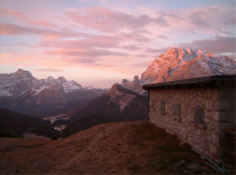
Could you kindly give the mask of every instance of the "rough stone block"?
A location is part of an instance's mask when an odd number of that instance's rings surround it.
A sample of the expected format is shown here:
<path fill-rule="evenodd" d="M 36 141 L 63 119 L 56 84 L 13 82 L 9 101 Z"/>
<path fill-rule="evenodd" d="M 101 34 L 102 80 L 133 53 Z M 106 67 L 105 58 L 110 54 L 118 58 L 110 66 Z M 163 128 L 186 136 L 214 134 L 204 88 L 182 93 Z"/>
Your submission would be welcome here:
<path fill-rule="evenodd" d="M 225 112 L 220 112 L 219 117 L 219 121 L 221 122 L 225 122 L 226 121 L 227 122 L 228 121 L 228 117 Z"/>
<path fill-rule="evenodd" d="M 211 98 L 212 94 L 212 90 L 211 89 L 207 89 L 206 92 L 206 96 L 207 98 Z"/>
<path fill-rule="evenodd" d="M 212 93 L 212 99 L 214 100 L 218 100 L 219 98 L 219 94 L 218 90 L 213 90 Z"/>
<path fill-rule="evenodd" d="M 211 110 L 215 109 L 214 108 L 214 101 L 210 100 L 206 101 L 206 109 Z"/>
<path fill-rule="evenodd" d="M 235 98 L 231 100 L 231 109 L 229 109 L 233 112 L 236 112 L 236 99 Z"/>
<path fill-rule="evenodd" d="M 205 117 L 204 119 L 204 123 L 210 123 L 211 121 L 209 118 Z"/>
<path fill-rule="evenodd" d="M 212 141 L 212 139 L 211 135 L 207 135 L 208 144 L 209 143 L 213 142 Z"/>
<path fill-rule="evenodd" d="M 221 113 L 217 111 L 213 111 L 212 114 L 213 120 L 218 121 L 219 121 L 220 114 Z"/>
<path fill-rule="evenodd" d="M 212 120 L 212 112 L 207 110 L 205 110 L 205 118 L 210 119 L 208 120 Z"/>
<path fill-rule="evenodd" d="M 229 121 L 227 122 L 230 122 L 231 124 L 231 122 L 235 124 L 236 126 L 235 122 L 236 124 L 236 112 L 231 112 L 230 114 L 229 112 L 228 119 Z"/>
<path fill-rule="evenodd" d="M 227 100 L 223 101 L 216 101 L 214 104 L 214 110 L 218 111 L 223 110 L 230 110 L 231 106 L 230 101 L 225 101 Z"/>

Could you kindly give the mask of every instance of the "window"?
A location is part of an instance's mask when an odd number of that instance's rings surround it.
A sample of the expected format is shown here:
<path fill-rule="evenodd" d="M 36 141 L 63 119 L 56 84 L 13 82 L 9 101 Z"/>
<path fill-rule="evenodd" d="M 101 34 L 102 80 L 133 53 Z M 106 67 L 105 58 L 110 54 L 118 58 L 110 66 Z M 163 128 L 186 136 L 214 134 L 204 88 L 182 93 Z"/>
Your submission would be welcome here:
<path fill-rule="evenodd" d="M 198 123 L 202 124 L 203 123 L 204 111 L 201 106 L 197 105 L 194 110 L 195 114 L 195 122 Z"/>
<path fill-rule="evenodd" d="M 155 112 L 155 100 L 151 100 L 151 107 Z"/>
<path fill-rule="evenodd" d="M 163 99 L 161 102 L 161 110 L 160 108 L 161 114 L 165 114 L 165 101 Z"/>
<path fill-rule="evenodd" d="M 179 103 L 175 102 L 174 105 L 174 115 L 176 116 L 180 116 L 180 107 Z"/>

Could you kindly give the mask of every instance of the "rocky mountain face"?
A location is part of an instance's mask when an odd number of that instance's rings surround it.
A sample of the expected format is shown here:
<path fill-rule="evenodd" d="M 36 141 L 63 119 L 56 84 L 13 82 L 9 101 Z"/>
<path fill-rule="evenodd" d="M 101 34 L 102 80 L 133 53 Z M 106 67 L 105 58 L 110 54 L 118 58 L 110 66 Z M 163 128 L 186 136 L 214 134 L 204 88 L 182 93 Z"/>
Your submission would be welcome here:
<path fill-rule="evenodd" d="M 137 93 L 141 95 L 147 96 L 147 93 L 141 86 L 145 84 L 153 83 L 157 83 L 169 81 L 173 81 L 183 79 L 188 79 L 216 75 L 225 75 L 236 74 L 236 61 L 226 56 L 217 56 L 204 50 L 205 51 L 197 50 L 199 51 L 194 51 L 190 49 L 180 48 L 170 48 L 166 54 L 162 54 L 152 62 L 145 72 L 141 76 L 140 80 L 137 75 L 135 75 L 133 81 L 129 81 L 125 79 L 123 79 L 120 85 Z"/>
<path fill-rule="evenodd" d="M 79 101 L 86 99 L 92 99 L 97 97 L 107 92 L 108 91 L 104 89 L 94 88 L 84 88 L 79 84 L 74 81 L 68 81 L 63 77 L 59 77 L 57 80 L 50 76 L 45 79 L 38 79 L 34 78 L 30 72 L 19 69 L 15 73 L 5 74 L 0 74 L 0 108 L 5 108 L 14 111 L 34 116 L 47 115 L 55 113 L 60 109 L 67 105 L 66 104 L 80 100 Z"/>
<path fill-rule="evenodd" d="M 166 54 L 162 54 L 157 58 L 153 62 L 141 76 L 141 80 L 145 81 L 145 83 L 156 83 L 183 79 L 187 79 L 207 76 L 218 75 L 225 75 L 236 74 L 236 62 L 232 59 L 226 56 L 217 56 L 211 53 L 207 53 L 207 51 L 203 51 L 199 50 L 198 51 L 194 51 L 190 49 L 178 48 L 170 48 Z"/>
<path fill-rule="evenodd" d="M 145 90 L 141 87 L 144 82 L 145 84 L 145 81 L 139 79 L 139 78 L 136 74 L 133 79 L 133 81 L 129 81 L 125 79 L 123 79 L 121 84 L 120 85 L 125 88 L 129 89 L 141 95 L 146 96 L 147 96 L 147 91 Z"/>
<path fill-rule="evenodd" d="M 143 120 L 147 120 L 148 114 L 148 99 L 145 97 L 129 89 L 125 88 L 121 85 L 117 84 L 114 84 L 110 90 L 105 94 L 93 100 L 86 106 L 77 112 L 71 119 L 71 120 L 75 120 L 81 117 L 87 116 L 90 115 L 99 115 L 118 118 L 133 121 Z"/>

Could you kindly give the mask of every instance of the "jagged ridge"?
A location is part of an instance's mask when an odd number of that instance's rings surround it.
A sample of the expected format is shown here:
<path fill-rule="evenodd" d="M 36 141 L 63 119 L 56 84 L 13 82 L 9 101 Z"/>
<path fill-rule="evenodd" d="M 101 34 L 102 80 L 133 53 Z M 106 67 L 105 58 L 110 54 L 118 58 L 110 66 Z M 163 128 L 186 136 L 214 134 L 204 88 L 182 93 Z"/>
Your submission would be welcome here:
<path fill-rule="evenodd" d="M 69 81 L 62 77 L 55 79 L 51 76 L 45 79 L 35 79 L 30 72 L 19 69 L 15 73 L 5 74 L 0 74 L 0 108 L 3 108 L 22 113 L 35 116 L 36 115 L 46 115 L 58 112 L 63 112 L 58 110 L 63 108 L 69 103 L 73 102 L 77 103 L 78 100 L 88 99 L 92 99 L 97 97 L 107 92 L 108 91 L 104 89 L 89 87 L 91 88 L 84 88 L 79 84 L 74 81 Z"/>
<path fill-rule="evenodd" d="M 205 51 L 197 50 L 199 51 L 194 51 L 190 49 L 180 48 L 170 48 L 166 54 L 162 54 L 157 58 L 153 62 L 141 76 L 141 80 L 143 80 L 147 83 L 153 83 L 171 81 L 183 79 L 195 78 L 199 77 L 215 75 L 223 75 L 236 74 L 236 62 L 232 59 L 226 56 L 217 56 L 204 50 Z"/>

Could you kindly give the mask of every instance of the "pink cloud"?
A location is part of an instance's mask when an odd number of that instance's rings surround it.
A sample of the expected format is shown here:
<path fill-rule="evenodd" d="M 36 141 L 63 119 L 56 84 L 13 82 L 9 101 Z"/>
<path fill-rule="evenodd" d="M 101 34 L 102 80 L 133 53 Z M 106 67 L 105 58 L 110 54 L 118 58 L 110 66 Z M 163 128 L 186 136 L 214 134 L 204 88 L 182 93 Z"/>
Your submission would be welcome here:
<path fill-rule="evenodd" d="M 161 48 L 157 49 L 149 48 L 144 51 L 147 53 L 164 53 L 170 48 Z"/>
<path fill-rule="evenodd" d="M 0 8 L 0 15 L 1 17 L 5 16 L 9 16 L 19 19 L 23 19 L 27 17 L 23 14 L 19 12 L 17 12 L 11 9 L 6 9 Z"/>
<path fill-rule="evenodd" d="M 213 37 L 215 38 L 208 39 L 194 40 L 191 42 L 190 42 L 175 44 L 176 46 L 174 47 L 179 47 L 188 48 L 192 49 L 196 51 L 199 49 L 203 50 L 207 50 L 207 52 L 210 52 L 214 54 L 224 54 L 229 53 L 228 57 L 235 57 L 235 55 L 231 53 L 235 53 L 235 43 L 236 37 L 217 36 Z M 146 53 L 154 53 L 158 54 L 162 53 L 166 53 L 169 48 L 170 47 L 162 47 L 164 48 L 154 49 L 150 49 L 150 48 L 145 50 Z"/>
<path fill-rule="evenodd" d="M 135 30 L 140 33 L 144 33 L 146 32 L 145 27 L 146 26 L 151 23 L 154 23 L 161 26 L 168 26 L 168 23 L 164 17 L 160 16 L 153 18 L 147 15 L 143 15 L 135 16 L 124 12 L 116 11 L 112 11 L 108 9 L 100 7 L 95 7 L 88 10 L 79 9 L 78 11 L 68 11 L 66 12 L 67 16 L 73 20 L 75 22 L 88 27 L 104 32 L 109 33 L 117 33 L 121 31 L 119 30 Z"/>
<path fill-rule="evenodd" d="M 186 43 L 182 43 L 178 44 L 182 47 L 189 48 L 191 48 L 195 50 L 201 49 L 204 50 L 208 50 L 206 51 L 211 52 L 214 54 L 221 54 L 229 52 L 234 53 L 235 51 L 235 43 L 236 37 L 231 37 L 215 36 L 214 38 L 210 39 L 195 40 L 191 42 Z"/>
<path fill-rule="evenodd" d="M 43 52 L 46 54 L 61 56 L 66 60 L 69 60 L 73 62 L 90 63 L 95 63 L 102 60 L 103 59 L 98 57 L 105 56 L 128 56 L 128 54 L 121 52 L 113 52 L 108 50 L 100 49 L 58 49 L 54 50 L 47 50 Z"/>
<path fill-rule="evenodd" d="M 81 34 L 74 32 L 67 30 L 67 32 L 54 30 L 42 28 L 33 27 L 29 26 L 24 26 L 13 24 L 8 23 L 8 24 L 0 22 L 0 34 L 5 35 L 37 35 L 51 38 L 66 37 L 73 37 L 78 36 Z"/>
<path fill-rule="evenodd" d="M 49 48 L 49 47 L 58 49 L 71 50 L 71 49 L 78 50 L 88 50 L 88 52 L 96 52 L 102 49 L 113 49 L 119 48 L 119 47 L 125 50 L 140 50 L 142 46 L 143 45 L 138 42 L 140 41 L 143 43 L 147 43 L 149 40 L 147 38 L 143 37 L 140 35 L 135 35 L 134 33 L 128 34 L 126 34 L 122 33 L 115 36 L 99 35 L 88 35 L 90 34 L 85 35 L 81 34 L 81 38 L 77 39 L 66 40 L 60 39 L 55 39 L 45 38 L 40 42 L 36 44 L 33 45 L 33 47 L 45 47 Z M 129 44 L 129 43 L 133 43 L 134 44 Z M 124 45 L 122 46 L 120 47 L 120 45 Z M 121 55 L 124 56 L 124 54 Z"/>
<path fill-rule="evenodd" d="M 156 37 L 164 39 L 170 39 L 166 36 L 164 35 L 159 35 Z"/>
<path fill-rule="evenodd" d="M 45 47 L 64 48 L 79 48 L 96 48 L 94 47 L 101 48 L 113 48 L 118 47 L 119 43 L 119 42 L 118 38 L 114 37 L 101 36 L 97 35 L 87 35 L 87 37 L 84 37 L 80 39 L 62 40 L 46 38 L 41 41 L 41 42 L 34 45 L 36 47 Z"/>
<path fill-rule="evenodd" d="M 225 30 L 229 29 L 231 26 L 231 31 L 227 31 L 235 33 L 236 32 L 232 30 L 235 25 L 236 20 L 234 9 L 229 7 L 223 6 L 211 6 L 213 7 L 191 8 L 193 9 L 179 10 L 172 10 L 164 11 L 160 10 L 156 13 L 168 22 L 168 26 L 163 29 L 161 35 L 172 32 L 190 33 L 201 32 L 205 33 L 206 31 L 210 30 L 216 32 L 213 34 L 217 34 L 217 32 L 221 30 L 223 25 Z"/>
<path fill-rule="evenodd" d="M 44 27 L 56 27 L 56 25 L 51 23 L 44 20 L 31 20 L 26 16 L 24 14 L 11 9 L 2 9 L 1 7 L 0 12 L 0 16 L 7 16 L 12 17 L 18 21 L 22 22 L 26 24 L 34 25 Z"/>
<path fill-rule="evenodd" d="M 40 69 L 35 69 L 32 71 L 36 71 L 49 72 L 64 72 L 64 71 L 60 69 L 48 68 L 42 68 Z"/>
<path fill-rule="evenodd" d="M 130 45 L 125 45 L 120 48 L 131 51 L 141 50 L 143 49 L 139 46 L 132 44 Z"/>

